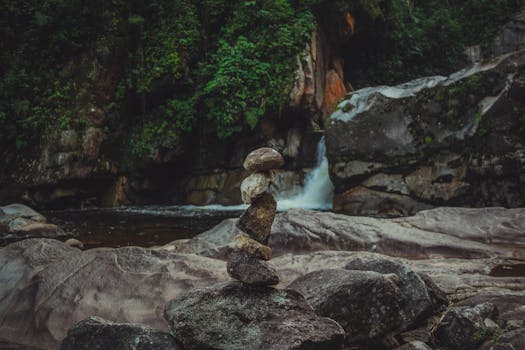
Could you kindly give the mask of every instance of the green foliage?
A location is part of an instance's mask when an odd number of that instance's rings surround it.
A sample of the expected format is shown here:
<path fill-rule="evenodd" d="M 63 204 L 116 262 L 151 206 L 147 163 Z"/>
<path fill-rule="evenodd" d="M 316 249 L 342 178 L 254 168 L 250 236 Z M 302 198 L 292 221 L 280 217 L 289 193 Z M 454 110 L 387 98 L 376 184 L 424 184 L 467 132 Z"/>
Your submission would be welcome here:
<path fill-rule="evenodd" d="M 46 129 L 67 128 L 74 122 L 73 111 L 74 98 L 78 92 L 72 78 L 66 74 L 62 74 L 68 61 L 92 48 L 104 35 L 115 35 L 119 30 L 119 21 L 115 10 L 122 4 L 117 0 L 109 1 L 97 0 L 90 2 L 88 7 L 82 0 L 47 0 L 43 1 L 29 0 L 19 1 L 7 0 L 0 3 L 0 12 L 2 16 L 0 24 L 0 63 L 0 116 L 0 135 L 5 146 L 15 144 L 17 149 L 21 149 Z"/>
<path fill-rule="evenodd" d="M 116 62 L 114 95 L 103 101 L 107 132 L 129 138 L 130 151 L 137 156 L 154 152 L 159 147 L 168 147 L 197 126 L 221 137 L 228 137 L 239 131 L 253 129 L 263 115 L 278 114 L 286 104 L 293 83 L 296 57 L 304 48 L 316 26 L 314 14 L 323 3 L 333 5 L 340 10 L 351 11 L 356 19 L 358 45 L 351 52 L 347 77 L 355 86 L 395 82 L 418 76 L 446 72 L 455 68 L 465 45 L 488 41 L 499 26 L 524 0 L 440 0 L 417 1 L 412 9 L 405 0 L 153 0 L 95 0 L 88 2 L 80 0 L 6 0 L 1 2 L 0 45 L 0 133 L 3 143 L 22 149 L 46 130 L 75 128 L 87 123 L 79 111 L 85 104 L 85 89 L 98 89 L 98 81 L 90 81 L 89 68 L 107 51 Z"/>
<path fill-rule="evenodd" d="M 132 141 L 132 148 L 135 154 L 149 150 L 144 146 L 155 140 L 176 139 L 181 131 L 191 130 L 201 118 L 206 120 L 221 138 L 227 137 L 246 128 L 254 128 L 261 117 L 270 112 L 277 112 L 284 106 L 293 83 L 295 58 L 309 39 L 311 31 L 315 29 L 315 21 L 310 7 L 315 1 L 300 5 L 288 0 L 232 1 L 205 0 L 199 3 L 180 0 L 170 4 L 156 5 L 155 9 L 162 7 L 163 18 L 157 22 L 154 10 L 145 20 L 134 60 L 129 66 L 124 90 L 132 90 L 141 95 L 153 94 L 152 88 L 155 82 L 169 74 L 173 84 L 180 86 L 180 90 L 153 108 L 142 106 L 145 112 L 141 121 L 137 124 Z M 163 127 L 165 119 L 170 120 L 169 127 Z M 165 14 L 174 13 L 175 18 Z"/>
<path fill-rule="evenodd" d="M 269 110 L 279 110 L 284 104 L 292 85 L 295 56 L 306 42 L 315 22 L 312 13 L 308 10 L 296 11 L 288 0 L 267 0 L 263 1 L 244 1 L 234 10 L 232 20 L 223 28 L 218 50 L 204 70 L 209 74 L 209 79 L 204 86 L 200 99 L 205 107 L 205 114 L 216 123 L 219 136 L 226 137 L 241 129 L 244 123 L 251 128 L 255 127 L 259 118 Z"/>
<path fill-rule="evenodd" d="M 502 24 L 510 18 L 518 8 L 524 4 L 524 0 L 436 0 L 414 1 L 414 6 L 410 7 L 405 0 L 359 0 L 359 4 L 364 10 L 365 16 L 358 19 L 356 24 L 357 34 L 350 44 L 351 55 L 347 77 L 355 87 L 360 87 L 379 84 L 394 84 L 421 76 L 450 73 L 458 69 L 464 60 L 463 50 L 467 46 L 479 44 L 486 49 Z"/>

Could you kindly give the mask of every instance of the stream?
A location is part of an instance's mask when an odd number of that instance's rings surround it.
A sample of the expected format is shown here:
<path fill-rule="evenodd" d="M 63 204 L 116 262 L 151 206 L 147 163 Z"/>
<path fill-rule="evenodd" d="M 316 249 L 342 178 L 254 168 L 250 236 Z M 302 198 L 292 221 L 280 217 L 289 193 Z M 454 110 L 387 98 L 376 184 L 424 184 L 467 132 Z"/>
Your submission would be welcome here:
<path fill-rule="evenodd" d="M 184 205 L 162 206 L 153 206 L 81 209 L 75 209 L 41 212 L 50 222 L 61 227 L 68 235 L 59 239 L 75 238 L 82 242 L 84 249 L 103 247 L 119 247 L 133 245 L 147 247 L 163 245 L 172 241 L 180 239 L 188 239 L 211 228 L 226 219 L 239 217 L 247 207 L 246 205 L 228 206 L 215 205 L 199 206 Z M 284 189 L 274 189 L 274 193 L 277 204 L 277 210 L 282 211 L 294 208 L 300 208 L 322 210 L 330 210 L 332 205 L 333 187 L 329 177 L 324 138 L 322 138 L 317 147 L 317 158 L 316 163 L 306 177 L 303 186 L 297 189 L 293 195 L 286 197 L 279 196 L 279 193 L 285 193 Z M 0 246 L 19 240 L 21 236 L 0 236 Z"/>

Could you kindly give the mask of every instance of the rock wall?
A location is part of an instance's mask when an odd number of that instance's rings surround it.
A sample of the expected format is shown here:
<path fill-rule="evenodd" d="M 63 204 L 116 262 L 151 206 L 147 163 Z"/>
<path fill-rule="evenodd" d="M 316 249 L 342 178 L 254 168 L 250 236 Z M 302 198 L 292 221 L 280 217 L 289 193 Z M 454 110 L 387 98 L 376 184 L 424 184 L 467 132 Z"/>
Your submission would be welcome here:
<path fill-rule="evenodd" d="M 346 86 L 343 68 L 344 62 L 341 50 L 344 43 L 354 34 L 353 19 L 350 13 L 338 11 L 329 5 L 324 5 L 318 11 L 318 24 L 317 29 L 312 35 L 311 42 L 307 44 L 303 54 L 297 58 L 297 70 L 295 83 L 290 96 L 291 107 L 304 112 L 314 121 L 323 125 L 324 120 L 329 117 L 337 103 L 351 88 Z"/>
<path fill-rule="evenodd" d="M 384 86 L 359 90 L 348 96 L 331 116 L 326 133 L 327 154 L 330 162 L 330 174 L 335 186 L 334 210 L 350 214 L 390 216 L 408 215 L 437 205 L 521 207 L 525 205 L 525 73 L 525 51 L 519 51 L 460 71 L 448 77 L 437 76 L 418 79 L 398 86 Z"/>

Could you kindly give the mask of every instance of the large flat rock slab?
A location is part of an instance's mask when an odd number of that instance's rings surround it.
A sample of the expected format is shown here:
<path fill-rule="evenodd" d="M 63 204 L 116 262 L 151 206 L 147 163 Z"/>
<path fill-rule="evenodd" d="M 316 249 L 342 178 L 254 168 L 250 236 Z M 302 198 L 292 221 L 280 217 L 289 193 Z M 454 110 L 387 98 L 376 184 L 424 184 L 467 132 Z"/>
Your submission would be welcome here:
<path fill-rule="evenodd" d="M 98 316 L 112 321 L 142 323 L 160 330 L 168 330 L 167 325 L 162 315 L 166 303 L 188 289 L 229 279 L 224 262 L 191 254 L 178 254 L 165 249 L 147 249 L 135 247 L 117 248 L 104 248 L 82 251 L 52 239 L 28 239 L 0 249 L 0 341 L 19 343 L 45 349 L 56 349 L 70 327 L 89 316 Z"/>
<path fill-rule="evenodd" d="M 479 258 L 494 257 L 525 258 L 525 208 L 510 209 L 498 208 L 486 208 L 478 209 L 449 207 L 423 211 L 411 217 L 394 219 L 386 219 L 345 215 L 300 209 L 294 209 L 278 214 L 273 225 L 269 243 L 275 257 L 288 252 L 301 253 L 324 250 L 343 250 L 376 252 L 392 256 L 415 258 L 445 257 L 452 258 Z M 236 219 L 230 219 L 188 241 L 172 243 L 179 251 L 194 253 L 223 259 L 229 254 L 234 236 Z"/>

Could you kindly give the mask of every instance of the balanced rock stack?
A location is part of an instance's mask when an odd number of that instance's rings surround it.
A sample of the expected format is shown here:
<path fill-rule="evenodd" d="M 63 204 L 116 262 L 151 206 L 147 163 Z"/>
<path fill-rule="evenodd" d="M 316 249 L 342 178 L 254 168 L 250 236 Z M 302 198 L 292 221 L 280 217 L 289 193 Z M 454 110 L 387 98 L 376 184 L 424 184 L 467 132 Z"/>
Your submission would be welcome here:
<path fill-rule="evenodd" d="M 269 261 L 272 253 L 271 248 L 267 246 L 276 212 L 276 203 L 273 196 L 267 191 L 274 178 L 274 170 L 284 165 L 284 160 L 280 153 L 270 148 L 260 148 L 253 151 L 247 156 L 243 165 L 251 173 L 241 184 L 241 193 L 243 202 L 250 205 L 240 218 L 237 225 L 238 232 L 234 240 L 235 249 L 230 255 L 227 266 L 228 273 L 232 277 L 244 283 L 260 285 L 275 285 L 279 283 L 279 279 L 275 269 Z"/>

